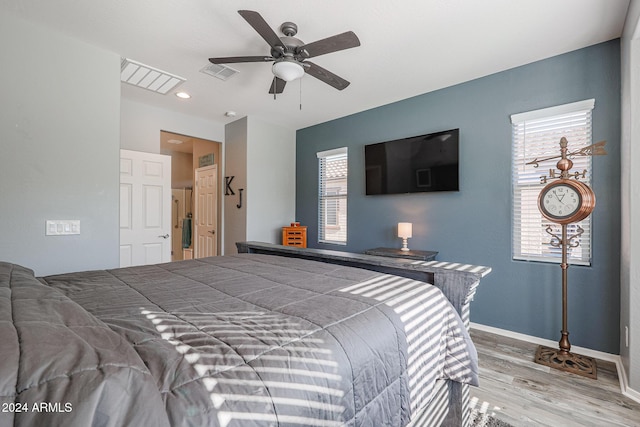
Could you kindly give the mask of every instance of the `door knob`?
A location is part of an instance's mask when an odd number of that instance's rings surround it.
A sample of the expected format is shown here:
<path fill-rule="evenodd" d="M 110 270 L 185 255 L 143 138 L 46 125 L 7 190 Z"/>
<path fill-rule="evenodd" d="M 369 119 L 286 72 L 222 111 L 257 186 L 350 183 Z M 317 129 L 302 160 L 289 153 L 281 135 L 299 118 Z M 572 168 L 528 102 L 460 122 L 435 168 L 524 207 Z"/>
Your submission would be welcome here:
<path fill-rule="evenodd" d="M 212 230 L 208 231 L 208 232 L 213 235 L 214 233 L 215 235 L 215 230 Z"/>
<path fill-rule="evenodd" d="M 170 235 L 168 234 L 164 234 L 166 235 L 161 235 L 157 237 L 162 238 L 166 239 L 170 237 Z"/>

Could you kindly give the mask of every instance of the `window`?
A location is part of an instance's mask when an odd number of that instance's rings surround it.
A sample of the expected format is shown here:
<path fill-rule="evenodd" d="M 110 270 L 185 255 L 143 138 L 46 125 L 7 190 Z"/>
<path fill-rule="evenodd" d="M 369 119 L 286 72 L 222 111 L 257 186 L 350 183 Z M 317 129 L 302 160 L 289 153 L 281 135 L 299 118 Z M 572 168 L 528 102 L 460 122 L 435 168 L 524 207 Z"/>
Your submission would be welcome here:
<path fill-rule="evenodd" d="M 518 114 L 511 115 L 513 146 L 512 183 L 513 193 L 512 220 L 513 232 L 512 247 L 513 259 L 530 261 L 561 262 L 561 249 L 550 245 L 551 237 L 545 230 L 547 226 L 551 225 L 555 234 L 560 234 L 560 226 L 545 219 L 540 213 L 537 206 L 537 197 L 545 184 L 541 180 L 541 176 L 554 174 L 559 175 L 556 165 L 557 159 L 541 162 L 538 168 L 525 164 L 533 160 L 560 155 L 560 139 L 564 136 L 567 140 L 570 153 L 592 144 L 591 119 L 594 99 Z M 577 239 L 579 246 L 568 248 L 568 259 L 571 264 L 590 265 L 591 259 L 591 215 L 577 224 L 584 229 L 584 233 Z M 580 180 L 589 185 L 591 184 L 592 160 L 591 156 L 575 156 L 570 158 L 574 163 L 570 173 L 587 171 L 585 178 L 580 175 Z M 570 224 L 567 231 L 569 236 L 576 234 L 577 228 L 575 224 Z"/>
<path fill-rule="evenodd" d="M 347 240 L 347 182 L 348 162 L 347 147 L 317 153 L 319 168 L 318 225 L 318 241 L 323 243 L 346 244 Z"/>

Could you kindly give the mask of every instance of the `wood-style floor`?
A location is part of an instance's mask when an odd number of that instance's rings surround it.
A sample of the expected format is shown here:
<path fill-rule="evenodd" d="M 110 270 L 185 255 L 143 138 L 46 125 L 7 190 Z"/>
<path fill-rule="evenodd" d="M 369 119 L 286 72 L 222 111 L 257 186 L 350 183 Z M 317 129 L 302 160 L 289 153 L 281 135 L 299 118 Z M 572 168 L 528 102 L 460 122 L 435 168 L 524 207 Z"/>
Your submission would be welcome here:
<path fill-rule="evenodd" d="M 480 370 L 480 387 L 470 387 L 472 405 L 496 418 L 516 426 L 548 426 L 559 427 L 582 426 L 610 427 L 617 426 L 640 426 L 640 403 L 628 398 L 621 393 L 615 363 L 597 360 L 598 379 L 595 380 L 544 366 L 532 362 L 538 345 L 473 329 L 471 335 L 478 351 Z"/>

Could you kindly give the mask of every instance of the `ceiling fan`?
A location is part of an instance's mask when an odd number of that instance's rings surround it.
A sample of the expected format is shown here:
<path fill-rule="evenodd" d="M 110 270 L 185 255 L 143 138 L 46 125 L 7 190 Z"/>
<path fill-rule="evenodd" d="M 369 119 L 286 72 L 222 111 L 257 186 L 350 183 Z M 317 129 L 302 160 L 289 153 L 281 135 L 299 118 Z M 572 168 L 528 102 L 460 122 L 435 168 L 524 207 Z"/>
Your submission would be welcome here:
<path fill-rule="evenodd" d="M 209 58 L 209 61 L 215 64 L 222 64 L 252 62 L 273 62 L 272 71 L 274 75 L 269 92 L 273 95 L 282 93 L 287 82 L 300 78 L 306 73 L 339 90 L 346 89 L 350 82 L 306 59 L 334 52 L 360 46 L 360 42 L 356 35 L 351 31 L 346 32 L 307 44 L 294 37 L 297 33 L 297 24 L 290 22 L 285 22 L 279 27 L 284 37 L 279 37 L 272 29 L 258 12 L 247 10 L 239 10 L 238 12 L 258 33 L 271 47 L 270 55 Z"/>

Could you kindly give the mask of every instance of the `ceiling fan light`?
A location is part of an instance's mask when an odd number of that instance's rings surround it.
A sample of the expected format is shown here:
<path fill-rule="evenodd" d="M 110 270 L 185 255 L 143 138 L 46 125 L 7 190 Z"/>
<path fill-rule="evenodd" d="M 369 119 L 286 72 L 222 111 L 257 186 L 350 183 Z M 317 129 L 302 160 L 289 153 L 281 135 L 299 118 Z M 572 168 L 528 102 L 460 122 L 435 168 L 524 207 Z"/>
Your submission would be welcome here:
<path fill-rule="evenodd" d="M 296 62 L 292 61 L 278 61 L 273 64 L 272 69 L 273 74 L 277 77 L 284 81 L 289 82 L 301 78 L 304 74 L 304 69 L 302 65 Z"/>

